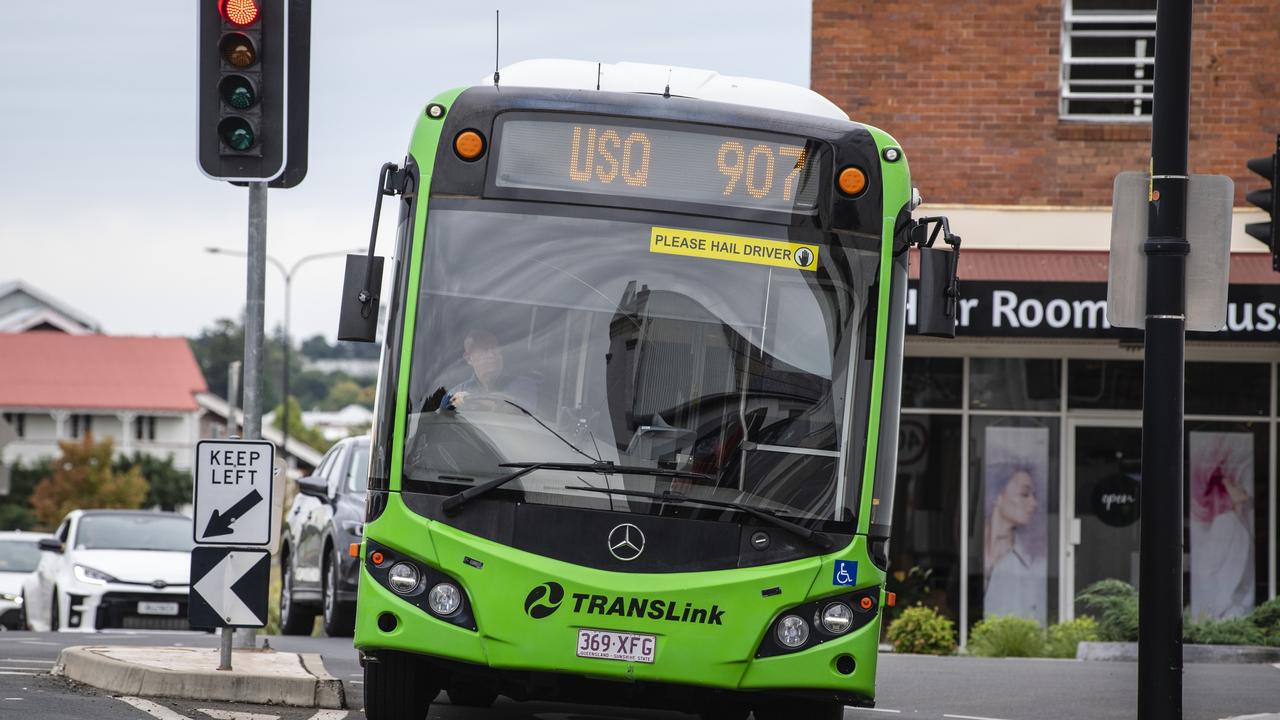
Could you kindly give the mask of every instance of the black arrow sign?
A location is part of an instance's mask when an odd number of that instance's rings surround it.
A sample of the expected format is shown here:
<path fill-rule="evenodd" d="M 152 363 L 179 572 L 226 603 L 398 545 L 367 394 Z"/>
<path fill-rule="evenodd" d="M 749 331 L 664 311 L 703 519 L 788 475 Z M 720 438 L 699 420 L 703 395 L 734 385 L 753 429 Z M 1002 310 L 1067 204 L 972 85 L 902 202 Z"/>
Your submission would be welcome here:
<path fill-rule="evenodd" d="M 204 538 L 217 537 L 233 533 L 231 526 L 237 520 L 263 500 L 262 495 L 255 489 L 236 502 L 224 513 L 220 513 L 215 509 L 212 514 L 203 535 Z"/>

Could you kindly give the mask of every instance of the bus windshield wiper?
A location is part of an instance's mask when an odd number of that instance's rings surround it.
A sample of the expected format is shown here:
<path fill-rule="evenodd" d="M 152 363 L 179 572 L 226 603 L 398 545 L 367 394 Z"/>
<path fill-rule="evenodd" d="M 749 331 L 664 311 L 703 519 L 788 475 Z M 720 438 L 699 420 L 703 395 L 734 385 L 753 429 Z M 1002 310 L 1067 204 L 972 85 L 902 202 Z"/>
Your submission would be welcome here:
<path fill-rule="evenodd" d="M 823 532 L 810 529 L 765 510 L 741 503 L 729 501 L 692 497 L 671 491 L 655 492 L 631 490 L 598 488 L 583 486 L 564 488 L 569 490 L 615 494 L 625 496 L 644 497 L 674 504 L 682 504 L 688 502 L 738 510 L 797 536 L 824 550 L 831 550 L 834 546 L 834 542 L 830 536 Z"/>
<path fill-rule="evenodd" d="M 589 463 L 545 462 L 537 463 L 518 462 L 499 464 L 501 468 L 518 468 L 513 472 L 461 491 L 446 498 L 441 505 L 445 513 L 452 514 L 468 501 L 537 470 L 545 469 L 578 472 L 590 472 L 603 475 L 616 474 L 646 475 L 655 477 L 682 478 L 698 480 L 715 480 L 708 474 L 651 467 L 619 465 L 609 461 L 596 461 Z"/>

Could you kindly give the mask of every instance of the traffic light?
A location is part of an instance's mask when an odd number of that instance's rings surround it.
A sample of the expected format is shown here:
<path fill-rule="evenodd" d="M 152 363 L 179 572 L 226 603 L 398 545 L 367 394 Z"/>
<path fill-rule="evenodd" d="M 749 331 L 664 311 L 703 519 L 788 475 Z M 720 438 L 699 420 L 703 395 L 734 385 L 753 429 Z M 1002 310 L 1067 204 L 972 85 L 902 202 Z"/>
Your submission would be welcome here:
<path fill-rule="evenodd" d="M 288 0 L 199 0 L 198 117 L 198 163 L 207 176 L 220 180 L 267 181 L 278 177 L 287 169 L 286 104 Z"/>
<path fill-rule="evenodd" d="M 1245 226 L 1246 233 L 1263 242 L 1271 249 L 1274 270 L 1280 271 L 1280 237 L 1277 237 L 1277 226 L 1280 222 L 1280 200 L 1277 189 L 1280 172 L 1280 135 L 1276 135 L 1276 152 L 1270 156 L 1250 159 L 1247 164 L 1249 169 L 1267 179 L 1272 185 L 1268 188 L 1249 192 L 1246 196 L 1248 202 L 1261 208 L 1270 215 L 1270 222 L 1250 223 Z"/>

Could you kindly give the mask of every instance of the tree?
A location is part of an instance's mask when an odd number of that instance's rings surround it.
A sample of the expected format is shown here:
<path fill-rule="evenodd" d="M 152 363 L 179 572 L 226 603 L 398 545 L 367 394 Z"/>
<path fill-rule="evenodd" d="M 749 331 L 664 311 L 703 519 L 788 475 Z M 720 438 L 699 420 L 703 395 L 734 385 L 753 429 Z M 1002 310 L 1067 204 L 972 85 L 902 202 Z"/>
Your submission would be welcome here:
<path fill-rule="evenodd" d="M 36 484 L 42 479 L 52 474 L 52 462 L 50 458 L 42 458 L 29 467 L 24 465 L 21 461 L 15 462 L 10 468 L 10 487 L 8 495 L 0 503 L 0 530 L 30 530 L 37 527 L 38 521 L 31 509 L 30 499 Z"/>
<path fill-rule="evenodd" d="M 300 405 L 295 397 L 289 396 L 289 432 L 290 438 L 296 439 L 321 452 L 326 451 L 334 444 L 322 435 L 320 431 L 304 425 L 302 421 Z M 282 429 L 282 419 L 283 405 L 277 405 L 273 411 L 274 417 L 272 424 L 276 429 Z"/>
<path fill-rule="evenodd" d="M 135 451 L 132 456 L 116 458 L 112 469 L 118 473 L 126 473 L 136 468 L 147 482 L 149 489 L 144 507 L 157 507 L 170 512 L 180 506 L 192 502 L 192 473 L 175 468 L 172 456 L 159 457 Z"/>
<path fill-rule="evenodd" d="M 95 443 L 90 433 L 81 441 L 59 441 L 62 456 L 54 462 L 51 475 L 43 479 L 35 486 L 31 499 L 31 504 L 37 519 L 46 527 L 53 527 L 70 511 L 79 508 L 103 508 L 136 509 L 141 507 L 148 494 L 147 482 L 137 467 L 124 472 L 116 472 L 113 467 L 113 442 L 109 439 Z"/>

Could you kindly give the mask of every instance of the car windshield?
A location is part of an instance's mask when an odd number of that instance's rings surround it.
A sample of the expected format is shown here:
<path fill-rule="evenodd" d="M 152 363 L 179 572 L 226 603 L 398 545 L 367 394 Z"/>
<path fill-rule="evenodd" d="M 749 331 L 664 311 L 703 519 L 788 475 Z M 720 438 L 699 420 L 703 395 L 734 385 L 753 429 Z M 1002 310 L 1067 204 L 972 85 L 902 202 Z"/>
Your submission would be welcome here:
<path fill-rule="evenodd" d="M 501 463 L 602 462 L 694 472 L 705 478 L 534 471 L 491 494 L 532 502 L 646 512 L 655 501 L 572 490 L 585 484 L 641 491 L 665 491 L 748 504 L 792 517 L 821 520 L 852 517 L 852 509 L 839 485 L 852 359 L 860 357 L 858 327 L 878 259 L 875 253 L 828 243 L 813 229 L 612 211 L 610 219 L 520 212 L 528 205 L 481 203 L 486 210 L 432 209 L 416 321 L 407 426 L 405 477 L 423 491 L 448 494 L 512 472 Z M 815 249 L 809 267 L 777 266 L 667 252 L 652 246 L 654 234 L 673 225 L 717 233 L 722 242 L 742 244 L 759 237 L 791 249 L 797 241 Z"/>
<path fill-rule="evenodd" d="M 347 492 L 357 495 L 363 495 L 367 486 L 369 453 L 369 447 L 367 443 L 359 442 L 354 445 L 352 452 L 352 457 L 348 467 L 347 482 Z"/>
<path fill-rule="evenodd" d="M 75 544 L 76 549 L 154 550 L 159 551 L 189 552 L 193 546 L 191 519 L 173 515 L 141 514 L 123 514 L 85 515 L 79 522 Z"/>
<path fill-rule="evenodd" d="M 24 573 L 33 571 L 39 562 L 41 554 L 35 540 L 0 540 L 0 572 L 15 572 Z"/>

